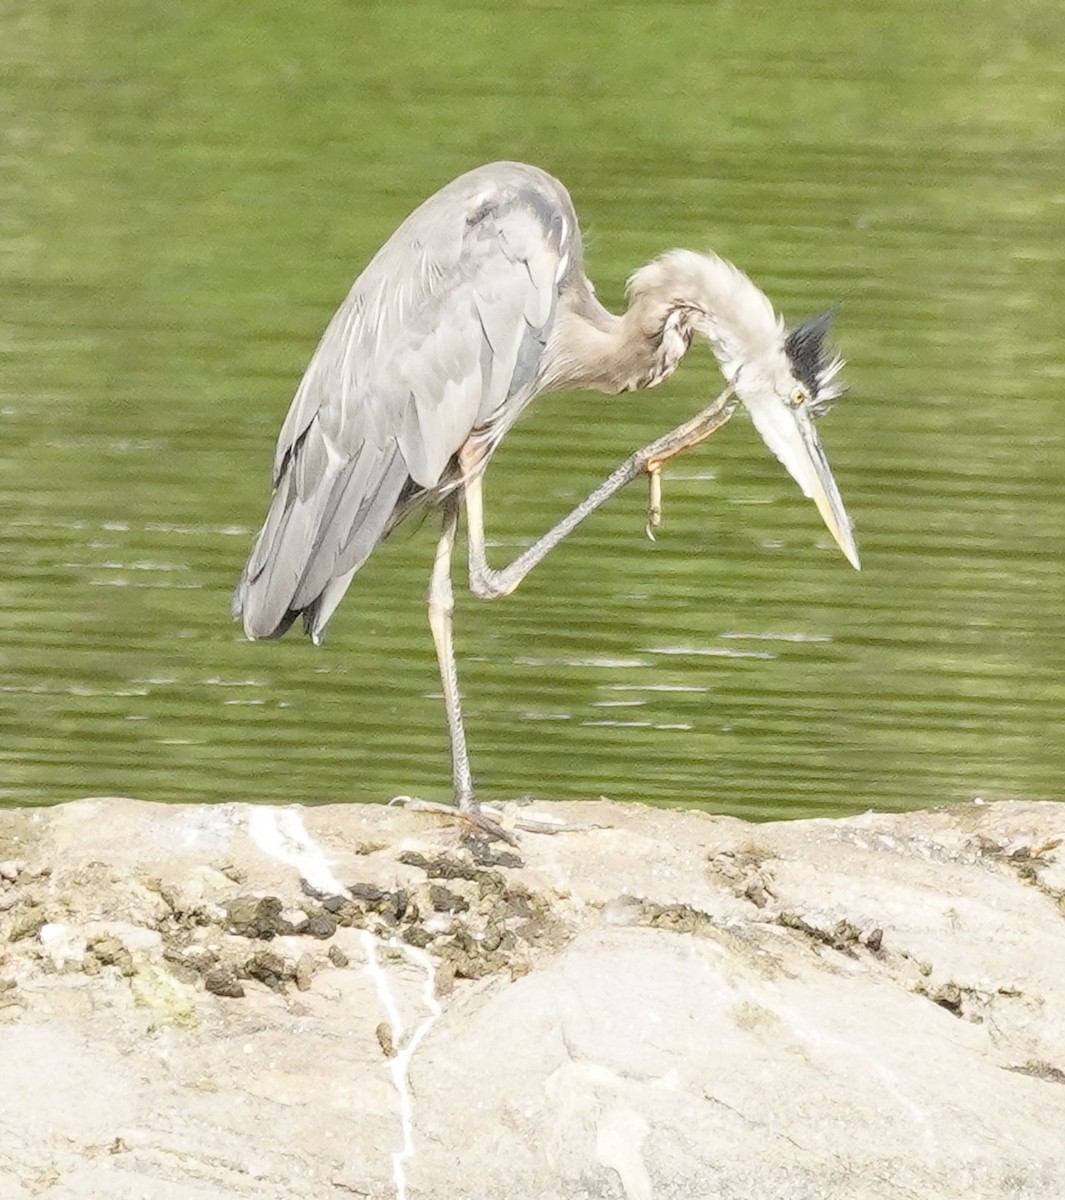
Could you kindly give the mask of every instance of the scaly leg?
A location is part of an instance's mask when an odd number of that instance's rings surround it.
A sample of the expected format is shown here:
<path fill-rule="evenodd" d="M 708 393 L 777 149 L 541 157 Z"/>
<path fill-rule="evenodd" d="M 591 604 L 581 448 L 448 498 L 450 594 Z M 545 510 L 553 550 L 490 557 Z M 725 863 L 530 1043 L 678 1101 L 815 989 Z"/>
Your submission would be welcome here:
<path fill-rule="evenodd" d="M 438 544 L 428 592 L 428 614 L 439 666 L 451 742 L 453 787 L 456 807 L 463 812 L 474 812 L 477 806 L 470 767 L 462 714 L 453 642 L 452 623 L 454 604 L 451 576 L 451 561 L 457 526 L 459 506 L 457 494 L 445 500 L 443 528 Z"/>
<path fill-rule="evenodd" d="M 661 470 L 664 463 L 707 438 L 730 418 L 735 408 L 730 385 L 712 404 L 694 417 L 632 455 L 581 503 L 508 566 L 500 570 L 491 569 L 486 559 L 480 452 L 472 439 L 458 454 L 463 475 L 466 505 L 470 588 L 478 598 L 491 599 L 510 594 L 534 567 L 578 525 L 640 474 L 648 474 L 652 486 L 648 520 L 648 532 L 659 523 L 661 516 Z"/>
<path fill-rule="evenodd" d="M 493 598 L 510 594 L 533 568 L 581 522 L 637 476 L 646 473 L 652 482 L 649 527 L 658 523 L 661 508 L 660 475 L 663 463 L 704 440 L 730 418 L 735 406 L 730 386 L 707 409 L 631 456 L 580 504 L 508 567 L 498 572 L 489 567 L 486 560 L 480 450 L 472 439 L 459 453 L 467 511 L 470 587 L 479 598 Z M 451 562 L 457 526 L 459 495 L 455 492 L 444 501 L 444 526 L 437 548 L 428 594 L 429 619 L 439 664 L 451 742 L 454 797 L 457 810 L 485 833 L 515 843 L 517 839 L 501 826 L 501 814 L 492 809 L 482 811 L 475 795 L 462 716 L 452 632 L 453 600 Z M 513 823 L 524 830 L 552 833 L 568 829 L 590 828 L 545 818 L 517 816 Z M 424 811 L 447 812 L 446 806 L 404 797 L 410 807 Z"/>
<path fill-rule="evenodd" d="M 451 744 L 454 808 L 412 797 L 396 797 L 394 802 L 402 802 L 412 810 L 434 812 L 453 816 L 456 811 L 483 834 L 517 845 L 517 838 L 503 826 L 503 814 L 493 808 L 482 809 L 477 800 L 473 784 L 463 720 L 454 650 L 452 623 L 454 604 L 450 567 L 456 532 L 460 497 L 457 492 L 445 500 L 443 530 L 438 543 L 428 591 L 429 620 L 439 665 Z M 517 828 L 552 833 L 576 827 L 550 818 L 523 818 L 513 821 Z"/>

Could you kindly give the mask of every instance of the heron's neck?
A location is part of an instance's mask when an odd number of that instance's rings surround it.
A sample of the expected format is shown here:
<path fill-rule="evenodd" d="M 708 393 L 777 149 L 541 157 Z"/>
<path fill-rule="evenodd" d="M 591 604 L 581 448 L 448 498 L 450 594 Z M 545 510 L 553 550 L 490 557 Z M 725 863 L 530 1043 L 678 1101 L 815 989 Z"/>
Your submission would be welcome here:
<path fill-rule="evenodd" d="M 591 389 L 611 394 L 653 386 L 672 374 L 690 344 L 691 330 L 685 310 L 670 307 L 660 301 L 638 295 L 623 316 L 616 316 L 603 307 L 590 290 L 562 296 L 546 356 L 552 367 L 546 386 L 557 389 Z"/>

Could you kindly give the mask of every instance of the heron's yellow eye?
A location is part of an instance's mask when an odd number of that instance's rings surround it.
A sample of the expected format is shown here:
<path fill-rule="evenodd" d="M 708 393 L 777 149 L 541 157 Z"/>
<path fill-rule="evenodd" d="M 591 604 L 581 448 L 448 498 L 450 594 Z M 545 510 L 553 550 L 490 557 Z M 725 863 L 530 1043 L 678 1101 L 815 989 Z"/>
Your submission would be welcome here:
<path fill-rule="evenodd" d="M 790 402 L 791 406 L 797 408 L 803 405 L 808 399 L 807 394 L 803 388 L 797 386 L 793 391 L 790 397 Z"/>

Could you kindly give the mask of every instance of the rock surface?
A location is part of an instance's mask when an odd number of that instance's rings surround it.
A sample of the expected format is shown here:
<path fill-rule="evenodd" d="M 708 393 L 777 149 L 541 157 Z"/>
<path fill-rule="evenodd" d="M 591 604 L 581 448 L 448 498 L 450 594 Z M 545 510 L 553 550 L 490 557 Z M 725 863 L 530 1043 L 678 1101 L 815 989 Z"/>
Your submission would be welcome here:
<path fill-rule="evenodd" d="M 518 853 L 462 840 L 459 827 L 430 814 L 365 806 L 271 809 L 252 806 L 166 807 L 108 797 L 45 810 L 0 810 L 0 1199 L 300 1200 L 336 1196 L 469 1200 L 897 1198 L 1062 1198 L 1065 1194 L 1065 856 L 1065 804 L 976 804 L 935 812 L 757 825 L 701 814 L 599 804 L 552 806 L 551 814 L 601 827 L 583 832 L 522 836 Z"/>

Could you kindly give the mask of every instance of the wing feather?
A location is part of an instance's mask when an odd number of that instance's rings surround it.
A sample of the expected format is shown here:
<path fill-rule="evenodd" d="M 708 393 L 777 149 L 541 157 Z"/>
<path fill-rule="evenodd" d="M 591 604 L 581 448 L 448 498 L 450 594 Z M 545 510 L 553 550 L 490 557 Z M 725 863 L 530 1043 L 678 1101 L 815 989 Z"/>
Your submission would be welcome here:
<path fill-rule="evenodd" d="M 444 480 L 453 457 L 474 430 L 489 425 L 507 428 L 536 390 L 539 365 L 557 303 L 561 261 L 580 258 L 576 218 L 564 187 L 543 172 L 517 164 L 496 164 L 461 176 L 412 213 L 367 266 L 327 327 L 298 388 L 280 434 L 274 458 L 274 500 L 237 589 L 234 605 L 250 638 L 282 633 L 301 610 L 316 640 L 354 573 L 389 529 L 401 498 L 410 494 L 412 483 L 429 495 Z"/>

